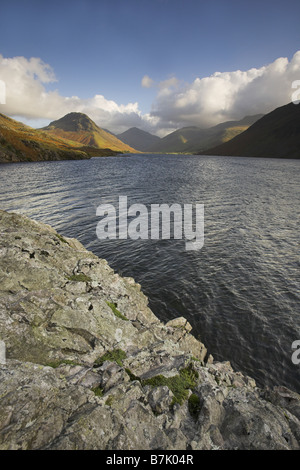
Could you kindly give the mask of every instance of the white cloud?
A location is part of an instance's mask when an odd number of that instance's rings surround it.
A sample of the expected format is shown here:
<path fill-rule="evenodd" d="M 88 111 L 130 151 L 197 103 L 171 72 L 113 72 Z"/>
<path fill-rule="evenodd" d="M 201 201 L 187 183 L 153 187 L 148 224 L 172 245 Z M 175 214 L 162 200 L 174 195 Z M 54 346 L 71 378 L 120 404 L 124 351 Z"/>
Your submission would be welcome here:
<path fill-rule="evenodd" d="M 175 77 L 156 83 L 146 74 L 141 83 L 144 88 L 156 87 L 157 95 L 149 114 L 142 114 L 137 103 L 118 104 L 112 100 L 107 100 L 103 95 L 98 94 L 88 99 L 82 99 L 78 96 L 66 97 L 60 95 L 58 91 L 47 91 L 47 84 L 55 83 L 56 79 L 53 69 L 38 58 L 27 59 L 23 57 L 5 58 L 0 55 L 0 78 L 6 85 L 6 101 L 0 107 L 0 112 L 27 122 L 48 121 L 54 120 L 74 111 L 86 113 L 100 126 L 119 134 L 131 127 L 137 127 L 162 136 L 178 128 L 191 125 L 202 127 L 211 126 L 229 120 L 240 119 L 247 115 L 266 113 L 291 101 L 293 92 L 292 83 L 300 78 L 300 51 L 298 51 L 290 61 L 286 58 L 278 58 L 273 62 L 260 68 L 253 68 L 245 71 L 217 72 L 208 77 L 197 78 L 191 83 L 183 83 Z"/>
<path fill-rule="evenodd" d="M 82 99 L 76 96 L 68 97 L 61 96 L 58 91 L 47 91 L 45 85 L 56 81 L 55 75 L 51 67 L 40 59 L 36 58 L 27 59 L 23 57 L 5 58 L 0 54 L 0 79 L 6 84 L 6 104 L 1 105 L 0 112 L 24 120 L 27 124 L 40 122 L 55 120 L 70 112 L 82 112 L 88 115 L 101 127 L 107 128 L 114 132 L 122 132 L 132 126 L 143 127 L 143 119 L 137 103 L 119 104 L 111 100 L 107 100 L 103 95 L 98 94 L 89 99 Z"/>
<path fill-rule="evenodd" d="M 141 83 L 142 87 L 146 88 L 150 88 L 154 86 L 154 82 L 155 83 L 153 79 L 152 79 L 147 75 L 145 75 L 142 79 Z"/>
<path fill-rule="evenodd" d="M 240 119 L 247 115 L 251 115 L 270 112 L 277 107 L 286 104 L 291 101 L 292 91 L 292 82 L 300 78 L 300 51 L 298 51 L 289 62 L 287 58 L 279 58 L 272 63 L 258 69 L 254 68 L 246 71 L 217 72 L 208 77 L 196 78 L 193 83 L 172 89 L 168 87 L 164 87 L 160 90 L 152 107 L 151 115 L 159 118 L 161 127 L 177 128 L 192 125 L 203 127 L 211 126 L 229 120 Z"/>
<path fill-rule="evenodd" d="M 176 77 L 172 77 L 163 81 L 159 82 L 158 86 L 161 90 L 165 90 L 171 88 L 178 88 L 180 82 Z"/>

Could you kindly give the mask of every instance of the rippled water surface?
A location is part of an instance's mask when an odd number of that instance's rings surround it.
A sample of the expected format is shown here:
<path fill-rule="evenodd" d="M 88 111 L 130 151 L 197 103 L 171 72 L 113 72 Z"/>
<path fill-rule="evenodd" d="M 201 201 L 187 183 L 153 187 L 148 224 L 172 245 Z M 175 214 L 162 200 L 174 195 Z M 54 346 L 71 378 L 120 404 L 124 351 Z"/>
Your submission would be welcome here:
<path fill-rule="evenodd" d="M 61 233 L 78 239 L 96 254 L 107 259 L 112 267 L 121 274 L 135 277 L 150 300 L 150 306 L 159 318 L 165 320 L 183 315 L 191 322 L 195 336 L 199 336 L 215 359 L 231 361 L 233 367 L 255 377 L 260 385 L 282 384 L 300 392 L 300 366 L 292 363 L 292 342 L 300 339 L 299 233 L 300 195 L 299 187 L 300 161 L 292 160 L 191 156 L 132 155 L 125 157 L 95 158 L 91 160 L 10 164 L 0 166 L 0 208 L 19 212 L 52 225 Z M 97 240 L 96 227 L 98 220 L 95 209 L 102 203 L 112 203 L 117 208 L 119 195 L 128 196 L 128 204 L 140 203 L 144 204 L 203 203 L 205 208 L 205 245 L 200 251 L 185 251 L 185 240 Z"/>

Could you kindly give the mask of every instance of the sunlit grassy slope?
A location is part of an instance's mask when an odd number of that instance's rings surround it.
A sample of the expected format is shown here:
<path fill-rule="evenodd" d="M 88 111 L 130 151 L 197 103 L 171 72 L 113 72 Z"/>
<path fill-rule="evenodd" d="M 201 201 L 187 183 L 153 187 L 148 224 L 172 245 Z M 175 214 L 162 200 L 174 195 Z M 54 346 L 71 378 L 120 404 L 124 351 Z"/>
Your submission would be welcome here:
<path fill-rule="evenodd" d="M 136 152 L 136 150 L 128 145 L 122 142 L 115 136 L 99 127 L 86 115 L 82 113 L 74 113 L 76 112 L 68 114 L 59 120 L 51 122 L 47 127 L 43 128 L 43 131 L 47 132 L 49 135 L 59 137 L 80 143 L 81 145 L 99 148 L 101 149 L 108 148 L 115 151 L 122 152 Z"/>
<path fill-rule="evenodd" d="M 34 129 L 4 115 L 0 113 L 0 163 L 11 162 L 34 161 L 54 160 L 77 159 L 84 159 L 92 157 L 109 156 L 134 150 L 123 144 L 115 137 L 99 128 L 90 120 L 86 117 L 89 121 L 89 128 L 83 128 L 82 123 L 78 125 L 78 131 L 69 132 L 62 129 L 51 130 L 39 129 Z M 106 134 L 110 136 L 110 140 L 106 138 Z"/>
<path fill-rule="evenodd" d="M 243 132 L 248 129 L 249 126 L 248 125 L 246 126 L 238 126 L 230 127 L 224 130 L 223 134 L 221 137 L 222 144 L 230 140 Z"/>
<path fill-rule="evenodd" d="M 88 154 L 81 150 L 81 145 L 73 142 L 64 140 L 50 135 L 43 131 L 34 129 L 4 115 L 0 113 L 0 162 L 32 161 L 47 160 L 74 159 L 89 158 Z"/>

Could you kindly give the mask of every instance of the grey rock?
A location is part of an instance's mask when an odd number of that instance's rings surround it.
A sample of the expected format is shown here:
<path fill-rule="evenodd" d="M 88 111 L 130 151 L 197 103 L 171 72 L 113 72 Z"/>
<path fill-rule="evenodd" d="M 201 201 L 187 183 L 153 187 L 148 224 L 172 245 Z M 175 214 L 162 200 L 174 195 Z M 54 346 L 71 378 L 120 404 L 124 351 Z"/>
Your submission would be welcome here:
<path fill-rule="evenodd" d="M 189 333 L 192 329 L 192 327 L 188 321 L 183 317 L 179 317 L 169 321 L 164 325 L 167 327 L 176 328 L 180 329 Z"/>
<path fill-rule="evenodd" d="M 100 386 L 101 382 L 101 376 L 94 370 L 90 368 L 78 365 L 79 366 L 71 366 L 67 365 L 65 366 L 61 366 L 58 368 L 58 372 L 65 377 L 68 383 L 74 385 L 79 384 L 90 389 L 95 388 Z"/>
<path fill-rule="evenodd" d="M 225 414 L 220 430 L 225 443 L 225 448 L 230 449 L 244 449 L 251 450 L 255 449 L 266 450 L 278 450 L 299 449 L 299 442 L 289 425 L 289 422 L 282 409 L 275 406 L 260 399 L 259 397 L 244 391 L 233 390 L 223 403 Z"/>
<path fill-rule="evenodd" d="M 98 373 L 100 376 L 100 386 L 105 393 L 116 385 L 125 381 L 128 381 L 129 379 L 124 369 L 113 362 L 105 361 L 101 367 L 97 369 Z"/>
<path fill-rule="evenodd" d="M 172 403 L 174 396 L 174 395 L 171 391 L 167 386 L 159 386 L 161 387 L 156 387 L 150 390 L 150 391 L 147 398 L 152 410 L 156 413 L 160 414 L 164 412 L 168 412 Z"/>
<path fill-rule="evenodd" d="M 171 442 L 172 445 L 175 450 L 186 450 L 188 442 L 187 439 L 183 433 L 178 429 L 174 428 L 170 428 L 165 431 L 168 438 Z"/>
<path fill-rule="evenodd" d="M 300 420 L 300 395 L 282 386 L 277 386 L 272 389 L 274 390 L 266 389 L 264 393 L 264 398 L 265 398 L 275 405 L 287 410 L 296 417 Z"/>
<path fill-rule="evenodd" d="M 148 307 L 148 300 L 132 278 L 123 278 L 114 272 L 107 263 L 88 251 L 76 240 L 60 236 L 53 228 L 20 215 L 0 211 L 0 334 L 2 349 L 0 364 L 0 449 L 66 449 L 107 450 L 266 449 L 300 449 L 300 396 L 282 386 L 264 390 L 259 389 L 253 379 L 233 370 L 229 362 L 215 362 L 211 356 L 204 363 L 207 353 L 205 346 L 191 334 L 191 326 L 182 316 L 163 325 Z M 179 403 L 173 397 L 179 391 L 172 388 L 170 378 L 179 377 L 181 387 L 185 386 L 185 398 Z M 107 360 L 99 367 L 94 367 L 103 354 L 122 351 L 122 361 Z M 164 385 L 153 387 L 146 381 L 158 375 L 164 376 Z M 180 371 L 188 367 L 185 372 L 194 378 L 188 385 L 180 376 Z M 110 304 L 115 304 L 122 317 L 117 316 Z"/>
<path fill-rule="evenodd" d="M 0 339 L 0 364 L 1 364 L 5 365 L 6 363 L 6 347 L 4 341 L 1 341 Z"/>

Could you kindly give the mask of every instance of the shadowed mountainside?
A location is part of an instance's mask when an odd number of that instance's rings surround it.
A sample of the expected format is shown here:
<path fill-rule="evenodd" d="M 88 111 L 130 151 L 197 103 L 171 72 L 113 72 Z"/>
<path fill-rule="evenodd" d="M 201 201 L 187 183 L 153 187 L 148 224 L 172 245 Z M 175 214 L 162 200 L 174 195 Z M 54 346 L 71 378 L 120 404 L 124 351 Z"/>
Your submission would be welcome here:
<path fill-rule="evenodd" d="M 151 152 L 172 153 L 194 153 L 200 150 L 204 150 L 227 141 L 244 131 L 252 124 L 263 116 L 261 115 L 248 116 L 239 121 L 228 121 L 209 128 L 203 129 L 195 126 L 187 127 L 177 130 L 161 139 L 156 143 L 148 148 L 147 151 Z"/>
<path fill-rule="evenodd" d="M 300 158 L 300 106 L 290 103 L 278 108 L 264 116 L 256 122 L 244 132 L 234 138 L 230 141 L 218 146 L 212 148 L 204 152 L 199 149 L 199 153 L 209 155 L 232 156 L 263 157 Z"/>
<path fill-rule="evenodd" d="M 122 133 L 116 136 L 123 142 L 133 147 L 138 150 L 143 152 L 147 152 L 150 147 L 160 142 L 161 138 L 137 128 L 133 127 Z"/>

